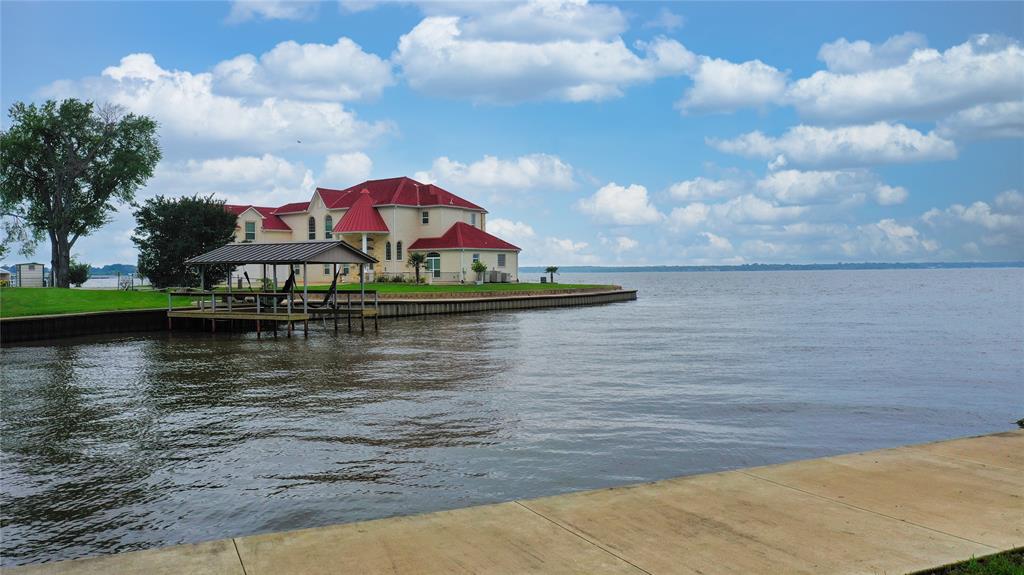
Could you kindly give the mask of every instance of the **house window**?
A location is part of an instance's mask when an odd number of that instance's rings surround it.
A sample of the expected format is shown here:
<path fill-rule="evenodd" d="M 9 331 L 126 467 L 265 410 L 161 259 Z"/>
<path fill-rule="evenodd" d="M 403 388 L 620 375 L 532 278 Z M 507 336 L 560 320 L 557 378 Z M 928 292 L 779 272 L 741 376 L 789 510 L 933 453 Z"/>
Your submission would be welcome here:
<path fill-rule="evenodd" d="M 504 268 L 506 265 L 506 254 L 501 253 L 497 255 L 497 266 L 500 268 Z"/>
<path fill-rule="evenodd" d="M 302 274 L 302 269 L 300 264 L 294 264 L 292 267 L 292 273 L 296 278 L 297 280 Z"/>
<path fill-rule="evenodd" d="M 391 260 L 392 258 L 392 245 L 390 241 L 387 241 L 385 247 L 385 260 Z"/>
<path fill-rule="evenodd" d="M 477 213 L 475 212 L 471 212 L 471 225 L 475 227 L 477 224 Z"/>
<path fill-rule="evenodd" d="M 396 242 L 396 260 L 398 261 L 402 261 L 403 259 L 403 245 L 401 241 Z"/>
<path fill-rule="evenodd" d="M 428 224 L 429 222 L 429 211 L 425 210 L 421 212 L 421 223 L 424 224 Z"/>
<path fill-rule="evenodd" d="M 256 236 L 256 225 L 255 221 L 246 221 L 245 224 L 244 241 L 251 242 L 255 240 Z"/>
<path fill-rule="evenodd" d="M 331 215 L 326 215 L 324 220 L 325 238 L 328 239 L 333 239 L 333 219 Z"/>
<path fill-rule="evenodd" d="M 330 276 L 332 273 L 331 265 L 326 263 L 323 267 L 323 271 L 324 275 L 326 275 Z"/>
<path fill-rule="evenodd" d="M 30 271 L 34 271 L 35 269 L 35 265 L 30 264 L 29 266 L 28 264 L 28 270 Z"/>
<path fill-rule="evenodd" d="M 315 218 L 311 216 L 308 220 L 308 240 L 316 240 L 316 225 Z"/>
<path fill-rule="evenodd" d="M 350 269 L 348 265 L 344 265 L 342 269 L 342 274 L 345 276 L 349 275 L 350 271 Z"/>
<path fill-rule="evenodd" d="M 472 262 L 475 263 L 480 260 L 480 255 L 479 253 L 475 253 L 473 254 L 472 255 Z"/>

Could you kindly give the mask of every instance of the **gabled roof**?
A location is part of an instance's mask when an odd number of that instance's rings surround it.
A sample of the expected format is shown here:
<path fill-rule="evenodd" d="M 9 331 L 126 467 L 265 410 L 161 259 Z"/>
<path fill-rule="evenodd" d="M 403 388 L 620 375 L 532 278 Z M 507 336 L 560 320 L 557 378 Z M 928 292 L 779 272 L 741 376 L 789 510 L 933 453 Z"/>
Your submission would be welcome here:
<path fill-rule="evenodd" d="M 368 189 L 362 189 L 358 197 L 335 226 L 333 231 L 339 233 L 387 233 L 389 229 L 380 214 L 374 206 L 374 202 Z"/>
<path fill-rule="evenodd" d="M 253 263 L 282 264 L 309 263 L 351 263 L 362 264 L 375 263 L 379 261 L 341 240 L 321 241 L 250 243 L 231 243 L 187 260 L 185 264 L 196 265 L 230 264 L 235 265 Z"/>
<path fill-rule="evenodd" d="M 265 230 L 270 230 L 291 231 L 291 228 L 280 218 L 275 213 L 276 209 L 271 207 L 267 207 L 248 205 L 235 205 L 225 204 L 225 210 L 237 216 L 250 209 L 255 210 L 261 217 L 261 227 Z"/>
<path fill-rule="evenodd" d="M 283 205 L 274 210 L 274 214 L 298 213 L 307 211 L 310 203 L 311 202 L 296 202 Z"/>
<path fill-rule="evenodd" d="M 454 249 L 460 248 L 469 249 L 489 249 L 521 251 L 518 247 L 498 238 L 464 222 L 457 222 L 439 238 L 421 238 L 412 243 L 407 250 Z"/>
<path fill-rule="evenodd" d="M 342 190 L 326 188 L 316 188 L 327 209 L 342 209 L 351 207 L 357 200 L 363 188 L 368 190 L 375 206 L 386 205 L 417 206 L 451 206 L 487 212 L 483 208 L 433 184 L 424 184 L 407 177 L 377 180 L 369 180 Z"/>

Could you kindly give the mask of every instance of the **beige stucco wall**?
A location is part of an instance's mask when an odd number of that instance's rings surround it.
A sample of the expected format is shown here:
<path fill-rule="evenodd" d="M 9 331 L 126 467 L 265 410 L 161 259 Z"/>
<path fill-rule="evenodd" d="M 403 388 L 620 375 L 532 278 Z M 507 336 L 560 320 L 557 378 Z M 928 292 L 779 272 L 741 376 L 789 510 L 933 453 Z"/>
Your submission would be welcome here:
<path fill-rule="evenodd" d="M 402 273 L 413 274 L 413 269 L 406 263 L 409 253 L 408 247 L 421 238 L 440 237 L 456 222 L 474 223 L 472 213 L 476 212 L 476 226 L 486 232 L 486 214 L 478 211 L 446 206 L 421 207 L 401 206 L 379 206 L 378 210 L 390 230 L 389 234 L 369 234 L 367 252 L 380 261 L 373 268 L 373 276 Z M 260 215 L 254 210 L 248 210 L 239 215 L 235 241 L 244 241 L 244 221 L 257 222 L 256 242 L 293 241 L 309 241 L 308 220 L 311 215 L 315 220 L 316 240 L 326 240 L 324 218 L 329 214 L 335 226 L 348 210 L 328 210 L 317 194 L 313 194 L 307 213 L 284 214 L 279 217 L 290 227 L 291 231 L 262 230 Z M 463 259 L 457 251 L 445 251 L 442 256 L 442 271 L 447 276 L 459 273 L 465 268 L 467 281 L 472 281 L 475 276 L 471 270 L 471 253 L 467 253 Z M 517 253 L 508 251 L 506 268 L 496 268 L 497 257 L 495 252 L 482 251 L 482 258 L 489 268 L 507 272 L 514 276 L 517 272 Z M 308 272 L 310 284 L 329 283 L 332 279 L 331 273 L 324 273 L 322 266 L 310 266 Z M 358 249 L 362 249 L 362 234 L 332 234 L 334 238 L 344 240 Z M 255 288 L 262 273 L 262 266 L 252 265 L 237 269 L 237 275 L 247 270 Z M 358 282 L 358 266 L 351 266 L 349 275 L 343 280 Z M 287 266 L 280 266 L 278 270 L 279 284 L 283 284 L 288 275 Z M 426 225 L 421 222 L 422 211 L 429 211 L 429 221 Z M 398 257 L 397 242 L 402 242 L 402 258 Z M 387 259 L 386 246 L 391 242 L 391 258 Z M 273 276 L 268 268 L 267 277 Z"/>

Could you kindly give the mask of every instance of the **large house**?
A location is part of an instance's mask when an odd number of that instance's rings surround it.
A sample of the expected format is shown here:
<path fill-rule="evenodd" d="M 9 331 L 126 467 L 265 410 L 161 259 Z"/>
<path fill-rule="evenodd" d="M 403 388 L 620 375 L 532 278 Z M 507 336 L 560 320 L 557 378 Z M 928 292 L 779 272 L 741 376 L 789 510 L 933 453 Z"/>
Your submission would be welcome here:
<path fill-rule="evenodd" d="M 341 239 L 379 260 L 368 273 L 369 279 L 402 277 L 409 281 L 415 272 L 407 262 L 410 252 L 422 252 L 426 257 L 425 269 L 420 272 L 432 282 L 471 282 L 477 279 L 471 267 L 478 259 L 487 266 L 490 281 L 517 281 L 519 247 L 486 232 L 486 209 L 432 184 L 423 184 L 407 177 L 366 181 L 342 190 L 317 187 L 309 201 L 270 207 L 247 205 L 227 205 L 225 209 L 237 215 L 236 242 L 293 242 L 332 239 Z M 307 271 L 310 283 L 330 283 L 332 276 L 331 266 L 315 266 Z M 343 281 L 358 281 L 358 269 L 343 269 Z M 254 283 L 263 271 L 253 268 L 247 270 Z"/>

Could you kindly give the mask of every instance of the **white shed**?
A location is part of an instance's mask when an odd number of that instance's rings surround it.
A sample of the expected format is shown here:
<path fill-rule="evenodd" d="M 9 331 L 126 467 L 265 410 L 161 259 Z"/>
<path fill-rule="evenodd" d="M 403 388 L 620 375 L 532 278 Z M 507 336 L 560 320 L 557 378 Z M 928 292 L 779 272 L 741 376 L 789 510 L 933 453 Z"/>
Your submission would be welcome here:
<path fill-rule="evenodd" d="M 16 275 L 17 273 L 16 284 L 19 287 L 44 287 L 45 284 L 44 264 L 34 263 L 22 263 L 16 265 Z"/>

